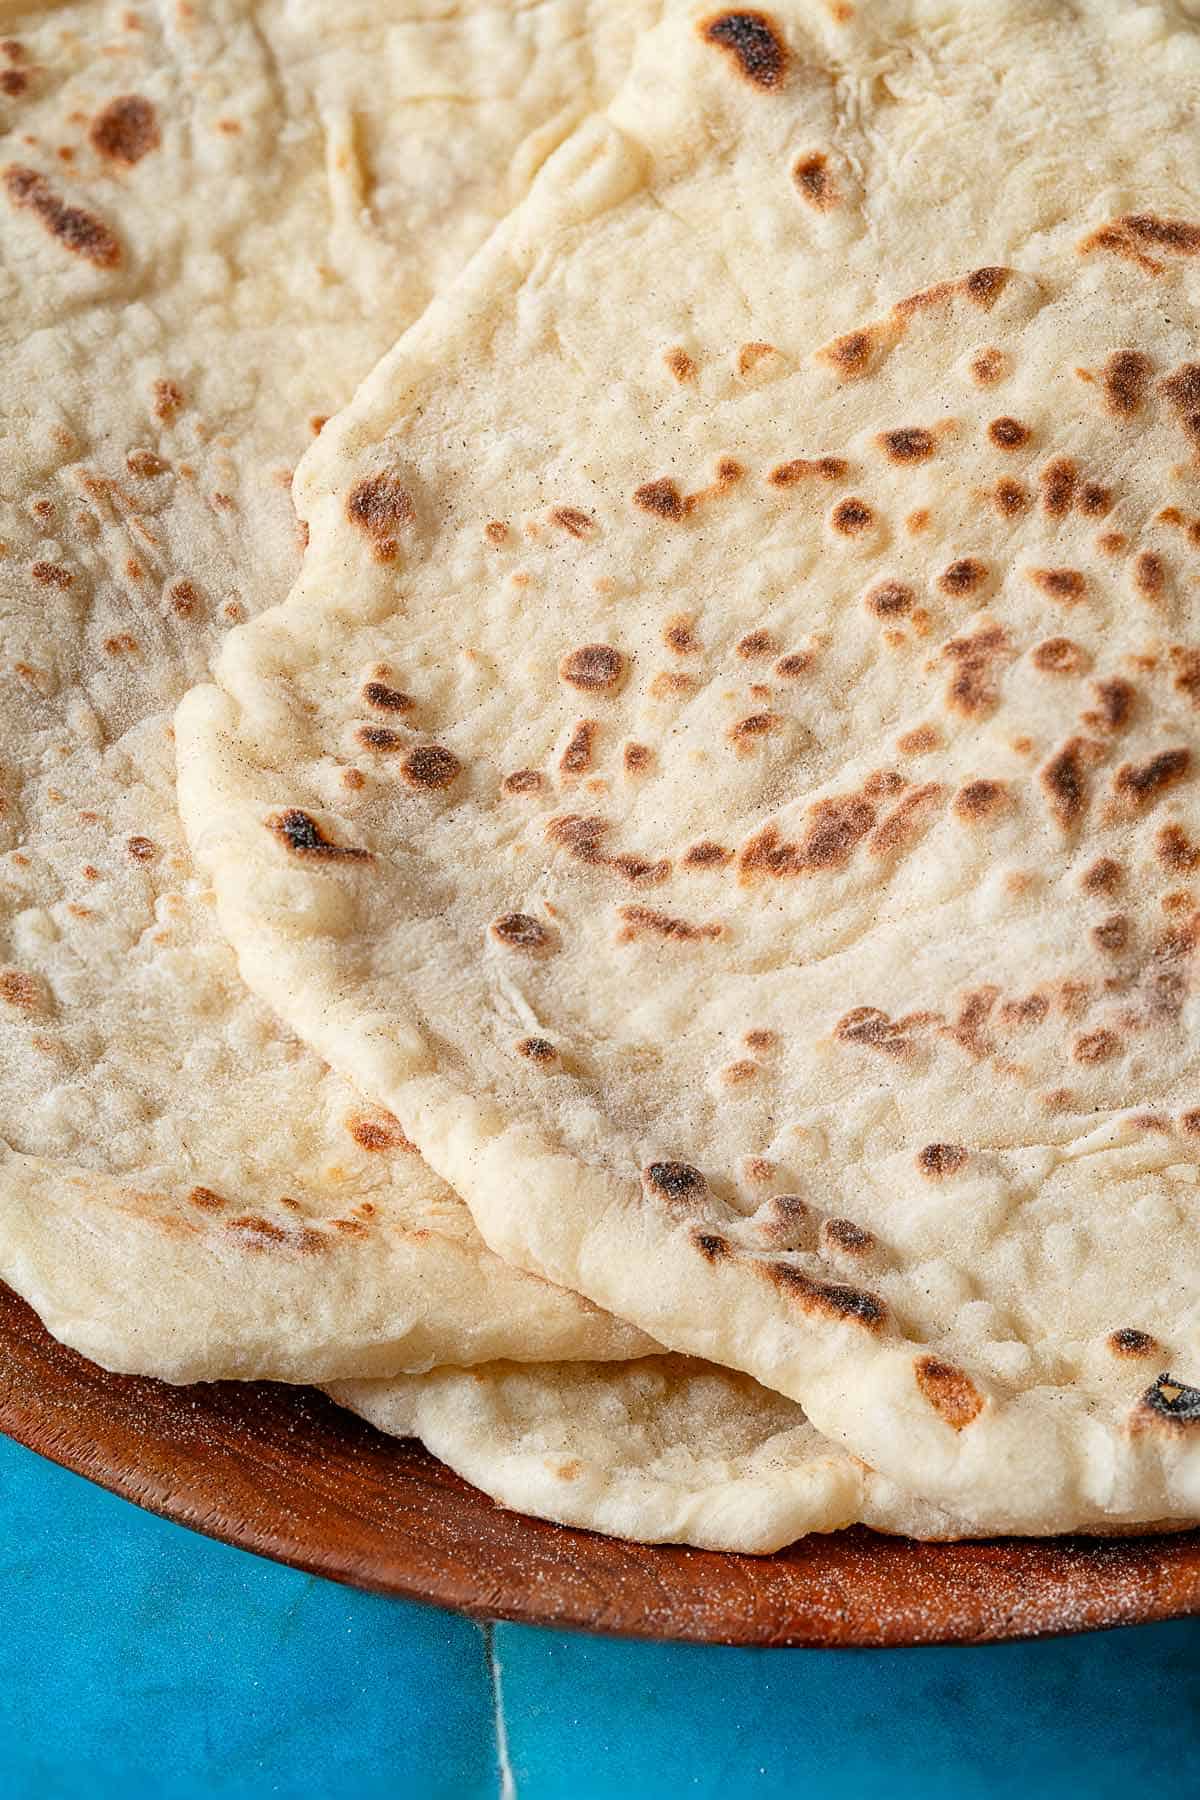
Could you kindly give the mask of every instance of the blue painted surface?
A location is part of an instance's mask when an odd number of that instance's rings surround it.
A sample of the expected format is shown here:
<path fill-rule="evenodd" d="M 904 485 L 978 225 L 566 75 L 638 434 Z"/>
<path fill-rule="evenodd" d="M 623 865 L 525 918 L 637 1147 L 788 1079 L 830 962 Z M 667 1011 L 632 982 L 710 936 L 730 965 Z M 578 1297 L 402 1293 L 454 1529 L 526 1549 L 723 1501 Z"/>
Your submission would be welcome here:
<path fill-rule="evenodd" d="M 609 1642 L 500 1624 L 488 1636 L 459 1618 L 351 1592 L 215 1544 L 155 1519 L 0 1439 L 0 1791 L 6 1800 L 200 1800 L 272 1795 L 288 1800 L 470 1800 L 502 1794 L 489 1643 L 493 1650 L 516 1800 L 649 1800 L 867 1796 L 884 1785 L 891 1800 L 1037 1800 L 1080 1793 L 1102 1800 L 1148 1790 L 1200 1796 L 1200 1620 L 1040 1644 L 884 1653 L 757 1652 Z"/>

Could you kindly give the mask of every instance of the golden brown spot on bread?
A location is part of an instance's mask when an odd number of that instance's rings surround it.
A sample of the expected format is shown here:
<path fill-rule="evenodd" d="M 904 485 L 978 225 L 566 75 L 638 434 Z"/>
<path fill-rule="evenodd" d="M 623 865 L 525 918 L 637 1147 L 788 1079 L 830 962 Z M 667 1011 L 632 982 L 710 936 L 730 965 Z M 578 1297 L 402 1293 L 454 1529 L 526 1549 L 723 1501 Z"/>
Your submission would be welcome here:
<path fill-rule="evenodd" d="M 326 860 L 366 861 L 371 859 L 371 853 L 364 848 L 339 845 L 332 841 L 312 815 L 298 808 L 290 808 L 269 818 L 267 824 L 293 854 Z"/>
<path fill-rule="evenodd" d="M 1180 366 L 1172 375 L 1160 382 L 1159 387 L 1171 404 L 1184 431 L 1195 447 L 1200 448 L 1200 364 L 1188 363 Z"/>
<path fill-rule="evenodd" d="M 591 693 L 615 693 L 624 682 L 628 662 L 623 654 L 612 646 L 601 644 L 588 644 L 569 652 L 560 662 L 559 673 L 562 680 L 575 688 Z"/>
<path fill-rule="evenodd" d="M 1125 872 L 1123 866 L 1116 860 L 1110 857 L 1100 857 L 1083 872 L 1080 883 L 1086 892 L 1097 894 L 1111 894 L 1117 891 L 1123 882 Z"/>
<path fill-rule="evenodd" d="M 552 935 L 548 928 L 530 915 L 514 912 L 502 916 L 493 921 L 490 927 L 491 935 L 507 948 L 536 953 L 547 950 L 552 944 Z"/>
<path fill-rule="evenodd" d="M 733 859 L 733 852 L 718 843 L 706 840 L 693 845 L 686 851 L 681 859 L 681 867 L 697 869 L 716 868 L 727 866 Z"/>
<path fill-rule="evenodd" d="M 693 942 L 714 941 L 724 935 L 725 928 L 719 921 L 700 925 L 642 906 L 626 905 L 617 910 L 623 925 L 617 934 L 617 942 L 634 941 L 645 936 L 653 936 L 676 942 Z"/>
<path fill-rule="evenodd" d="M 868 610 L 879 617 L 898 617 L 909 613 L 914 605 L 917 597 L 914 589 L 907 584 L 893 579 L 886 579 L 873 585 L 864 596 L 864 603 Z"/>
<path fill-rule="evenodd" d="M 0 971 L 0 998 L 19 1010 L 31 1012 L 40 1008 L 43 998 L 41 985 L 36 978 L 22 971 L 10 969 Z"/>
<path fill-rule="evenodd" d="M 1006 1026 L 1021 1027 L 1028 1025 L 1035 1026 L 1045 1020 L 1050 1010 L 1049 1000 L 1041 993 L 1033 993 L 1018 999 L 1004 1002 L 1000 1008 L 1000 1018 Z"/>
<path fill-rule="evenodd" d="M 1070 829 L 1079 823 L 1086 812 L 1089 799 L 1086 771 L 1094 759 L 1096 749 L 1089 740 L 1073 736 L 1056 752 L 1039 772 L 1039 779 L 1048 799 L 1053 816 L 1064 829 Z"/>
<path fill-rule="evenodd" d="M 992 491 L 993 503 L 997 512 L 1004 518 L 1012 518 L 1027 510 L 1031 502 L 1029 491 L 1023 484 L 1011 478 L 998 479 Z"/>
<path fill-rule="evenodd" d="M 1098 707 L 1081 714 L 1082 721 L 1095 729 L 1114 734 L 1124 729 L 1132 717 L 1137 698 L 1137 691 L 1131 683 L 1121 678 L 1110 678 L 1092 684 Z"/>
<path fill-rule="evenodd" d="M 1103 517 L 1111 510 L 1114 502 L 1111 490 L 1095 483 L 1087 483 L 1081 488 L 1077 502 L 1079 511 L 1087 517 Z"/>
<path fill-rule="evenodd" d="M 222 1210 L 227 1204 L 226 1199 L 218 1193 L 211 1189 L 203 1186 L 195 1186 L 189 1192 L 187 1198 L 191 1204 L 202 1210 L 213 1211 Z"/>
<path fill-rule="evenodd" d="M 914 1363 L 914 1372 L 919 1389 L 930 1405 L 955 1432 L 960 1432 L 972 1423 L 983 1409 L 983 1398 L 970 1379 L 960 1368 L 933 1355 L 924 1355 Z"/>
<path fill-rule="evenodd" d="M 937 443 L 932 432 L 925 428 L 912 426 L 895 428 L 878 434 L 876 441 L 892 461 L 903 464 L 926 461 L 934 455 Z"/>
<path fill-rule="evenodd" d="M 802 197 L 818 212 L 829 212 L 841 202 L 840 190 L 829 169 L 829 158 L 823 151 L 813 151 L 801 155 L 793 165 L 792 174 L 793 180 Z"/>
<path fill-rule="evenodd" d="M 1013 451 L 1024 447 L 1029 441 L 1032 435 L 1030 428 L 1022 422 L 1011 416 L 1003 415 L 991 421 L 988 427 L 988 437 L 996 447 L 1006 451 Z"/>
<path fill-rule="evenodd" d="M 790 488 L 813 476 L 832 482 L 844 479 L 849 471 L 849 463 L 844 459 L 833 456 L 824 456 L 816 459 L 796 459 L 779 465 L 772 469 L 766 478 L 769 484 L 781 488 Z"/>
<path fill-rule="evenodd" d="M 1180 747 L 1160 752 L 1140 764 L 1125 764 L 1118 769 L 1113 779 L 1113 793 L 1130 808 L 1140 808 L 1155 802 L 1162 793 L 1189 774 L 1192 756 L 1188 748 Z"/>
<path fill-rule="evenodd" d="M 64 592 L 73 585 L 74 576 L 71 570 L 62 565 L 44 561 L 38 561 L 31 564 L 30 573 L 34 581 L 43 586 L 53 587 Z"/>
<path fill-rule="evenodd" d="M 965 823 L 972 824 L 992 818 L 1008 807 L 1009 799 L 1007 787 L 1002 782 L 981 777 L 966 784 L 956 794 L 953 804 L 954 814 Z"/>
<path fill-rule="evenodd" d="M 779 715 L 768 712 L 762 712 L 744 717 L 733 724 L 727 732 L 728 740 L 739 753 L 747 752 L 759 740 L 781 729 L 784 722 Z"/>
<path fill-rule="evenodd" d="M 601 728 L 597 721 L 581 720 L 576 725 L 559 761 L 559 768 L 564 774 L 579 775 L 591 769 L 596 738 Z"/>
<path fill-rule="evenodd" d="M 1061 519 L 1071 510 L 1074 501 L 1078 472 L 1076 465 L 1069 457 L 1057 457 L 1047 463 L 1039 473 L 1043 509 L 1048 516 Z"/>
<path fill-rule="evenodd" d="M 1158 1353 L 1161 1347 L 1156 1339 L 1150 1334 L 1135 1328 L 1125 1327 L 1112 1332 L 1107 1340 L 1108 1347 L 1113 1354 L 1123 1358 L 1148 1356 Z"/>
<path fill-rule="evenodd" d="M 126 842 L 126 851 L 134 860 L 143 862 L 151 860 L 157 855 L 157 847 L 153 840 L 145 836 L 135 835 L 128 838 Z"/>
<path fill-rule="evenodd" d="M 1101 249 L 1132 261 L 1145 273 L 1157 276 L 1163 272 L 1163 262 L 1147 253 L 1152 248 L 1182 255 L 1193 255 L 1200 246 L 1200 228 L 1184 221 L 1163 219 L 1153 214 L 1142 213 L 1125 215 L 1098 228 L 1079 244 L 1081 253 Z"/>
<path fill-rule="evenodd" d="M 1120 1051 L 1120 1040 L 1116 1032 L 1103 1028 L 1082 1035 L 1075 1040 L 1072 1050 L 1073 1060 L 1085 1065 L 1097 1065 L 1111 1060 Z"/>
<path fill-rule="evenodd" d="M 759 1265 L 776 1285 L 798 1300 L 804 1311 L 838 1321 L 854 1322 L 873 1332 L 880 1330 L 888 1318 L 885 1303 L 872 1293 L 842 1284 L 816 1280 L 792 1264 L 778 1261 Z"/>
<path fill-rule="evenodd" d="M 908 755 L 924 755 L 939 747 L 942 740 L 940 731 L 935 725 L 926 723 L 915 727 L 896 740 L 896 748 L 900 753 Z"/>
<path fill-rule="evenodd" d="M 917 1156 L 917 1165 L 921 1173 L 931 1179 L 940 1179 L 951 1176 L 961 1171 L 968 1161 L 969 1152 L 959 1144 L 933 1143 L 922 1147 Z"/>
<path fill-rule="evenodd" d="M 184 396 L 182 390 L 175 381 L 164 379 L 156 379 L 153 385 L 153 408 L 156 418 L 165 423 L 171 423 L 184 404 Z"/>
<path fill-rule="evenodd" d="M 358 1146 L 369 1153 L 381 1153 L 394 1151 L 414 1153 L 417 1148 L 406 1135 L 397 1118 L 387 1110 L 382 1109 L 374 1115 L 352 1115 L 346 1122 L 347 1128 Z"/>
<path fill-rule="evenodd" d="M 771 1051 L 778 1043 L 778 1036 L 774 1031 L 763 1028 L 753 1028 L 743 1033 L 743 1042 L 749 1050 L 757 1054 L 765 1054 Z"/>
<path fill-rule="evenodd" d="M 329 1243 L 322 1233 L 313 1229 L 290 1226 L 285 1227 L 258 1215 L 248 1214 L 228 1222 L 226 1229 L 237 1232 L 243 1239 L 245 1248 L 260 1251 L 272 1246 L 282 1246 L 305 1255 L 323 1251 Z"/>
<path fill-rule="evenodd" d="M 653 760 L 653 753 L 648 746 L 637 743 L 626 743 L 623 752 L 623 761 L 626 771 L 632 775 L 640 775 L 648 770 Z"/>
<path fill-rule="evenodd" d="M 707 1183 L 701 1172 L 693 1166 L 677 1161 L 662 1161 L 649 1164 L 642 1172 L 643 1183 L 652 1194 L 672 1208 L 690 1209 L 704 1199 L 708 1192 Z"/>
<path fill-rule="evenodd" d="M 1194 706 L 1200 707 L 1200 649 L 1182 645 L 1175 645 L 1170 648 L 1170 658 L 1175 670 L 1173 685 L 1176 690 L 1186 695 Z"/>
<path fill-rule="evenodd" d="M 1114 351 L 1104 363 L 1101 380 L 1105 406 L 1110 413 L 1119 418 L 1131 418 L 1136 415 L 1142 404 L 1153 368 L 1151 359 L 1143 353 L 1130 349 Z"/>
<path fill-rule="evenodd" d="M 126 466 L 130 473 L 140 479 L 150 479 L 169 471 L 170 463 L 154 452 L 146 449 L 136 449 L 128 452 L 126 458 Z"/>
<path fill-rule="evenodd" d="M 772 654 L 777 647 L 775 638 L 768 630 L 760 629 L 747 634 L 737 642 L 736 651 L 739 656 L 748 660 Z"/>
<path fill-rule="evenodd" d="M 774 667 L 775 674 L 783 679 L 797 679 L 810 672 L 816 661 L 815 653 L 808 650 L 788 654 L 778 660 Z"/>
<path fill-rule="evenodd" d="M 820 799 L 808 808 L 810 824 L 799 843 L 784 841 L 775 825 L 767 824 L 745 844 L 738 859 L 743 880 L 762 874 L 780 879 L 844 867 L 876 822 L 876 807 L 859 795 Z"/>
<path fill-rule="evenodd" d="M 352 489 L 346 503 L 346 514 L 350 521 L 368 534 L 373 542 L 373 552 L 377 560 L 389 561 L 397 554 L 398 545 L 395 533 L 411 523 L 416 515 L 411 495 L 395 474 L 389 471 L 382 472 L 359 481 Z"/>
<path fill-rule="evenodd" d="M 943 647 L 942 657 L 955 665 L 946 693 L 946 700 L 950 709 L 968 717 L 980 717 L 990 711 L 998 701 L 998 684 L 993 665 L 998 658 L 1009 653 L 1008 639 L 998 624 L 984 624 L 970 636 L 951 640 Z"/>
<path fill-rule="evenodd" d="M 1009 281 L 1011 270 L 1001 266 L 984 266 L 972 271 L 960 284 L 961 290 L 973 303 L 985 310 L 990 310 Z"/>
<path fill-rule="evenodd" d="M 653 861 L 628 853 L 611 854 L 604 850 L 603 841 L 611 829 L 610 823 L 600 818 L 569 814 L 554 818 L 547 822 L 545 832 L 547 840 L 566 851 L 573 859 L 590 866 L 606 868 L 620 874 L 632 882 L 655 886 L 670 873 L 671 865 L 668 860 Z"/>
<path fill-rule="evenodd" d="M 361 691 L 363 699 L 371 706 L 379 710 L 393 712 L 407 712 L 413 708 L 414 702 L 409 695 L 379 680 L 372 680 L 365 683 Z"/>
<path fill-rule="evenodd" d="M 527 1060 L 531 1061 L 540 1066 L 546 1067 L 559 1061 L 559 1054 L 556 1047 L 550 1040 L 540 1037 L 527 1037 L 518 1041 L 515 1046 L 516 1052 Z"/>
<path fill-rule="evenodd" d="M 1041 672 L 1063 675 L 1077 675 L 1088 667 L 1089 657 L 1082 647 L 1070 639 L 1061 636 L 1045 640 L 1034 648 L 1031 654 L 1034 666 Z"/>
<path fill-rule="evenodd" d="M 667 621 L 662 634 L 665 645 L 677 654 L 684 655 L 696 652 L 701 648 L 693 629 L 695 622 L 693 615 L 677 614 Z"/>
<path fill-rule="evenodd" d="M 408 741 L 402 734 L 384 726 L 366 725 L 358 728 L 355 734 L 358 743 L 365 748 L 384 753 L 397 751 L 403 748 Z"/>
<path fill-rule="evenodd" d="M 1157 834 L 1155 852 L 1158 860 L 1168 870 L 1178 873 L 1190 873 L 1200 866 L 1200 850 L 1192 841 L 1182 827 L 1175 823 L 1169 823 L 1162 826 Z"/>
<path fill-rule="evenodd" d="M 1153 602 L 1160 600 L 1166 585 L 1166 563 L 1158 552 L 1144 550 L 1135 557 L 1133 567 L 1133 582 L 1136 590 L 1143 599 Z"/>
<path fill-rule="evenodd" d="M 937 584 L 940 590 L 950 596 L 959 597 L 973 593 L 988 579 L 988 566 L 978 558 L 964 557 L 953 561 L 938 575 Z"/>
<path fill-rule="evenodd" d="M 121 262 L 122 253 L 118 238 L 102 220 L 78 207 L 64 203 L 43 175 L 22 165 L 10 165 L 3 171 L 3 181 L 8 200 L 19 209 L 31 211 L 48 233 L 66 249 L 100 269 L 113 269 Z"/>
<path fill-rule="evenodd" d="M 978 386 L 993 386 L 1000 381 L 1008 371 L 1008 359 L 1004 352 L 994 347 L 986 347 L 973 356 L 969 365 L 971 376 Z"/>
<path fill-rule="evenodd" d="M 550 514 L 551 521 L 577 539 L 586 538 L 594 534 L 597 529 L 596 521 L 591 515 L 576 508 L 563 506 L 553 509 Z"/>
<path fill-rule="evenodd" d="M 1119 555 L 1127 546 L 1127 539 L 1124 533 L 1113 531 L 1099 534 L 1096 540 L 1097 546 L 1105 555 Z"/>
<path fill-rule="evenodd" d="M 680 346 L 665 352 L 663 360 L 671 373 L 679 383 L 689 382 L 695 379 L 697 372 L 697 365 L 693 357 Z"/>
<path fill-rule="evenodd" d="M 870 528 L 874 522 L 875 516 L 870 506 L 859 497 L 850 496 L 837 503 L 830 514 L 830 523 L 833 530 L 842 535 L 849 536 L 859 535 Z"/>
<path fill-rule="evenodd" d="M 696 683 L 691 675 L 675 671 L 665 670 L 657 673 L 649 683 L 648 692 L 653 699 L 664 699 L 672 696 L 689 694 L 695 690 Z"/>
<path fill-rule="evenodd" d="M 446 789 L 457 779 L 462 769 L 461 761 L 446 747 L 436 744 L 419 745 L 409 752 L 400 766 L 400 774 L 410 786 L 431 791 Z"/>
<path fill-rule="evenodd" d="M 493 520 L 486 523 L 484 529 L 485 536 L 492 545 L 497 546 L 502 545 L 506 540 L 509 534 L 509 527 L 504 521 Z"/>
<path fill-rule="evenodd" d="M 831 365 L 842 380 L 860 379 L 869 372 L 885 342 L 887 334 L 880 326 L 868 326 L 843 335 L 831 341 L 816 353 L 819 359 Z"/>
<path fill-rule="evenodd" d="M 1131 932 L 1130 920 L 1124 915 L 1114 914 L 1094 927 L 1091 934 L 1094 941 L 1100 949 L 1113 954 L 1123 951 L 1128 945 Z"/>
<path fill-rule="evenodd" d="M 96 153 L 130 168 L 161 144 L 161 135 L 154 106 L 144 97 L 137 95 L 122 95 L 113 99 L 98 113 L 90 128 L 89 139 Z"/>
<path fill-rule="evenodd" d="M 1031 568 L 1026 571 L 1031 581 L 1052 598 L 1071 605 L 1084 597 L 1087 585 L 1084 575 L 1079 571 L 1068 568 Z"/>
<path fill-rule="evenodd" d="M 737 366 L 739 374 L 744 377 L 749 376 L 760 362 L 776 353 L 773 345 L 759 341 L 752 341 L 742 345 L 738 353 Z"/>
<path fill-rule="evenodd" d="M 776 90 L 783 81 L 787 65 L 787 49 L 778 27 L 768 14 L 759 11 L 730 11 L 717 14 L 700 23 L 699 30 L 704 41 L 721 50 L 747 82 L 764 91 Z"/>
<path fill-rule="evenodd" d="M 908 1027 L 911 1022 L 893 1021 L 888 1014 L 877 1008 L 863 1006 L 852 1009 L 834 1025 L 833 1035 L 837 1040 L 900 1058 L 907 1057 L 913 1050 Z"/>
<path fill-rule="evenodd" d="M 819 1239 L 821 1249 L 845 1252 L 855 1256 L 864 1256 L 876 1248 L 876 1239 L 870 1231 L 845 1218 L 831 1218 L 823 1221 L 820 1228 Z"/>
<path fill-rule="evenodd" d="M 504 793 L 510 795 L 530 793 L 542 790 L 546 785 L 546 777 L 539 771 L 531 769 L 522 769 L 510 773 L 503 779 L 501 786 Z"/>
<path fill-rule="evenodd" d="M 661 478 L 640 485 L 633 493 L 633 500 L 641 509 L 661 518 L 676 522 L 682 519 L 688 509 L 676 482 L 669 478 Z"/>
<path fill-rule="evenodd" d="M 868 848 L 871 855 L 877 857 L 905 848 L 914 840 L 920 828 L 922 816 L 942 794 L 942 787 L 935 783 L 928 783 L 911 790 L 884 818 L 869 836 Z"/>
<path fill-rule="evenodd" d="M 691 1241 L 708 1262 L 714 1263 L 728 1256 L 731 1252 L 729 1241 L 717 1233 L 694 1230 L 691 1235 Z"/>
<path fill-rule="evenodd" d="M 0 92 L 11 98 L 19 98 L 28 90 L 30 83 L 29 71 L 13 68 L 7 68 L 0 72 Z M 74 151 L 65 146 L 65 160 L 70 160 L 74 155 Z M 64 156 L 64 149 L 60 149 L 59 155 Z"/>

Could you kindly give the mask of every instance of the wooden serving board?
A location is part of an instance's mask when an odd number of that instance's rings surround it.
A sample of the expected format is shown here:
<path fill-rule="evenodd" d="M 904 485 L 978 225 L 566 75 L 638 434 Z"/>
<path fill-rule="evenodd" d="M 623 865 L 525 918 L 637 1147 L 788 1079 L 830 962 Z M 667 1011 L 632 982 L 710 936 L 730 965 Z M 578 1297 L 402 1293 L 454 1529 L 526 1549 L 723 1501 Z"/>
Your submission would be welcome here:
<path fill-rule="evenodd" d="M 886 1538 L 861 1529 L 810 1539 L 770 1559 L 634 1545 L 540 1522 L 499 1508 L 412 1443 L 387 1439 L 310 1389 L 224 1382 L 178 1389 L 150 1380 L 108 1374 L 53 1340 L 24 1302 L 0 1285 L 0 1432 L 156 1513 L 237 1546 L 354 1586 L 447 1606 L 477 1616 L 635 1636 L 755 1645 L 878 1646 L 985 1641 L 1082 1630 L 1200 1613 L 1200 1533 L 1124 1540 L 1015 1540 L 939 1546 Z"/>

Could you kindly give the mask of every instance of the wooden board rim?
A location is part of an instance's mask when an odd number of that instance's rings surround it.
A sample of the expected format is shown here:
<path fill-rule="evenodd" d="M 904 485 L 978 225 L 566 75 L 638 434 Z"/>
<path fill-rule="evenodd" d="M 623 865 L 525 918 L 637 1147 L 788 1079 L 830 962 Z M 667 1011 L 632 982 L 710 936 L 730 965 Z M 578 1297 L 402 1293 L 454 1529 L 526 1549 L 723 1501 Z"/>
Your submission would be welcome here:
<path fill-rule="evenodd" d="M 760 1646 L 871 1647 L 996 1642 L 1200 1614 L 1200 1530 L 1167 1537 L 1035 1540 L 933 1545 L 881 1537 L 860 1528 L 804 1541 L 776 1557 L 754 1558 L 668 1546 L 631 1545 L 524 1517 L 497 1506 L 412 1443 L 386 1439 L 312 1389 L 224 1382 L 184 1388 L 107 1373 L 54 1341 L 22 1300 L 0 1286 L 0 1431 L 112 1492 L 205 1535 L 351 1586 L 450 1608 L 470 1616 L 631 1637 Z"/>

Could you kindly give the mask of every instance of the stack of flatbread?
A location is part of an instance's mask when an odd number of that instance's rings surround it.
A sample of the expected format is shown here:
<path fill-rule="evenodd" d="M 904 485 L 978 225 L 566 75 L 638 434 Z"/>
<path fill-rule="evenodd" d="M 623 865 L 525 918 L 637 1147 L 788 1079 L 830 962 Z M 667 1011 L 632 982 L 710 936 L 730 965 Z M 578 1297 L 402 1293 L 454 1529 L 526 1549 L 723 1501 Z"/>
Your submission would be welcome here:
<path fill-rule="evenodd" d="M 60 1339 L 107 1367 L 182 1382 L 243 1377 L 318 1384 L 388 1433 L 414 1437 L 503 1504 L 627 1537 L 761 1552 L 857 1521 L 926 1538 L 1179 1526 L 1200 1517 L 1200 327 L 1200 14 L 1181 0 L 792 0 L 739 12 L 671 0 L 487 0 L 438 9 L 406 0 L 181 0 L 0 4 L 0 1271 Z"/>

